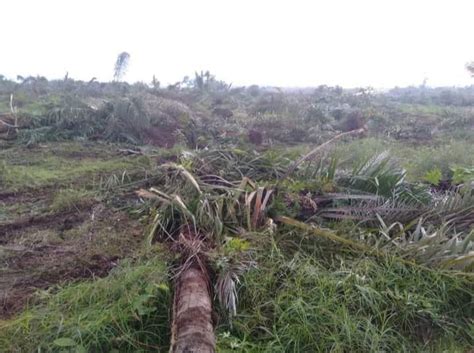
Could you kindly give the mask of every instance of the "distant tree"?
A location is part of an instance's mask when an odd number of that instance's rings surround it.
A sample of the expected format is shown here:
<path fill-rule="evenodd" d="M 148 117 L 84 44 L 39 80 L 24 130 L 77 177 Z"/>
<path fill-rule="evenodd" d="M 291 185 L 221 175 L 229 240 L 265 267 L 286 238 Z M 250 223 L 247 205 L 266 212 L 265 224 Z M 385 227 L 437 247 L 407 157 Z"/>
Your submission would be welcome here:
<path fill-rule="evenodd" d="M 427 87 L 428 79 L 429 78 L 425 77 L 422 82 L 422 83 L 419 88 L 423 89 Z"/>
<path fill-rule="evenodd" d="M 199 89 L 199 90 L 203 90 L 205 85 L 205 75 L 202 70 L 201 73 L 195 72 L 195 79 L 194 81 L 195 87 Z M 206 72 L 207 74 L 210 72 Z"/>
<path fill-rule="evenodd" d="M 205 72 L 203 72 L 202 69 L 200 73 L 196 72 L 195 71 L 194 88 L 201 90 L 207 90 L 213 86 L 216 82 L 215 76 L 211 74 L 208 70 Z"/>
<path fill-rule="evenodd" d="M 228 92 L 232 86 L 232 84 L 228 84 L 223 81 L 217 80 L 215 76 L 208 71 L 202 71 L 199 73 L 195 72 L 194 80 L 190 80 L 188 76 L 183 80 L 183 84 L 185 85 L 201 91 L 216 92 Z"/>
<path fill-rule="evenodd" d="M 120 81 L 125 74 L 129 63 L 130 58 L 130 54 L 126 52 L 121 52 L 117 57 L 117 59 L 114 68 L 114 81 L 118 82 L 119 81 Z"/>
<path fill-rule="evenodd" d="M 21 77 L 22 76 L 17 76 L 17 79 L 23 81 L 19 84 L 25 89 L 28 90 L 37 96 L 41 94 L 45 94 L 48 91 L 49 83 L 46 77 L 42 76 L 29 76 L 25 78 Z"/>
<path fill-rule="evenodd" d="M 159 89 L 160 87 L 160 81 L 158 81 L 155 75 L 153 75 L 152 82 L 152 87 L 156 89 Z"/>
<path fill-rule="evenodd" d="M 466 63 L 466 68 L 470 73 L 473 78 L 474 76 L 474 61 L 472 62 L 471 62 L 467 64 Z"/>
<path fill-rule="evenodd" d="M 250 96 L 254 97 L 258 97 L 261 93 L 260 87 L 257 85 L 252 85 L 248 87 L 247 90 L 250 95 Z"/>

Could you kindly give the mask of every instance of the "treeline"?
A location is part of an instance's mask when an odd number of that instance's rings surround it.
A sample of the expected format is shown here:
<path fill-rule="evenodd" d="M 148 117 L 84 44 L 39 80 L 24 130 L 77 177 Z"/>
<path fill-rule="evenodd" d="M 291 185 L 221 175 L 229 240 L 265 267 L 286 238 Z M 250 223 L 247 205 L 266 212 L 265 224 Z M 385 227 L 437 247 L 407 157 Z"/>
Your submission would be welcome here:
<path fill-rule="evenodd" d="M 195 148 L 217 143 L 238 145 L 243 143 L 266 144 L 318 143 L 339 132 L 363 128 L 367 130 L 367 134 L 417 142 L 430 140 L 445 136 L 462 136 L 474 126 L 474 87 L 456 88 L 433 88 L 423 87 L 396 88 L 386 92 L 378 92 L 370 88 L 350 89 L 322 86 L 312 89 L 287 89 L 257 86 L 237 87 L 219 80 L 208 71 L 196 73 L 164 88 L 155 77 L 151 83 L 100 82 L 96 80 L 78 81 L 67 76 L 60 80 L 48 80 L 44 77 L 18 77 L 15 82 L 0 75 L 0 139 L 13 140 L 29 144 L 43 141 L 71 139 L 100 139 L 137 144 L 151 144 L 166 147 L 182 144 Z"/>

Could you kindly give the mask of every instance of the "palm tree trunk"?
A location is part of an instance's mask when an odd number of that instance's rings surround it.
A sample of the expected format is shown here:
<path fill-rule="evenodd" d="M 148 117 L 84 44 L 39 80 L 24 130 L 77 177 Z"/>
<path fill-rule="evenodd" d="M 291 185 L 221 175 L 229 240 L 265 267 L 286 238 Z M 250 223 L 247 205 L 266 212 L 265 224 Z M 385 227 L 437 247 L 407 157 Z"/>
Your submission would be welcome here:
<path fill-rule="evenodd" d="M 193 259 L 183 270 L 176 279 L 173 309 L 172 337 L 171 342 L 170 353 L 215 353 L 215 341 L 214 330 L 212 320 L 212 304 L 210 288 L 209 277 L 206 270 L 202 268 L 197 259 Z"/>

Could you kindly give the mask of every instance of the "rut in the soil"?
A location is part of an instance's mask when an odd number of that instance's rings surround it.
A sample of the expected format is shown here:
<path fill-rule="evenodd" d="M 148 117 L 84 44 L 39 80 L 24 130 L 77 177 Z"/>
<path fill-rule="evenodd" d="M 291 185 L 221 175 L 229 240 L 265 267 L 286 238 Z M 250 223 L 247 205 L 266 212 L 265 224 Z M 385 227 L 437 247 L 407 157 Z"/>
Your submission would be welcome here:
<path fill-rule="evenodd" d="M 8 223 L 0 224 L 0 318 L 10 316 L 24 307 L 38 289 L 46 289 L 52 286 L 74 280 L 105 276 L 120 260 L 138 246 L 142 232 L 141 225 L 136 221 L 129 219 L 127 214 L 110 210 L 99 204 L 92 209 L 79 212 L 65 212 L 16 220 Z"/>

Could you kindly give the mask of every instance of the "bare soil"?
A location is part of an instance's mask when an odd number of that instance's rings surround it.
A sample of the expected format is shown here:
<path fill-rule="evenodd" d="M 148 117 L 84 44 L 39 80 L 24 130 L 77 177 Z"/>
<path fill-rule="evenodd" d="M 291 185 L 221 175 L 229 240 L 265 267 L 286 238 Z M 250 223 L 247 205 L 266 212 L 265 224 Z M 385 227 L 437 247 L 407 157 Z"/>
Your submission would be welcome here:
<path fill-rule="evenodd" d="M 0 318 L 5 318 L 22 309 L 38 289 L 46 289 L 58 284 L 68 281 L 106 275 L 115 266 L 121 258 L 131 253 L 138 246 L 142 233 L 142 227 L 138 221 L 130 219 L 126 213 L 109 209 L 100 203 L 79 212 L 65 212 L 20 219 L 4 224 L 0 224 Z"/>
<path fill-rule="evenodd" d="M 54 197 L 61 188 L 70 189 L 81 183 L 81 175 L 67 180 L 64 184 L 46 185 L 37 187 L 27 184 L 14 190 L 4 189 L 0 191 L 0 320 L 9 317 L 21 310 L 30 302 L 35 300 L 37 291 L 51 289 L 58 285 L 73 281 L 107 275 L 118 263 L 121 259 L 133 253 L 139 247 L 143 233 L 143 227 L 138 220 L 131 218 L 127 213 L 93 198 L 82 200 L 72 208 L 53 211 L 51 207 Z M 111 148 L 102 150 L 85 146 L 58 145 L 45 147 L 38 146 L 33 151 L 11 150 L 10 157 L 15 152 L 17 157 L 27 153 L 44 153 L 69 159 L 78 160 L 85 158 L 95 158 L 102 160 L 115 157 L 117 151 Z M 34 161 L 41 166 L 42 158 L 40 154 Z"/>

